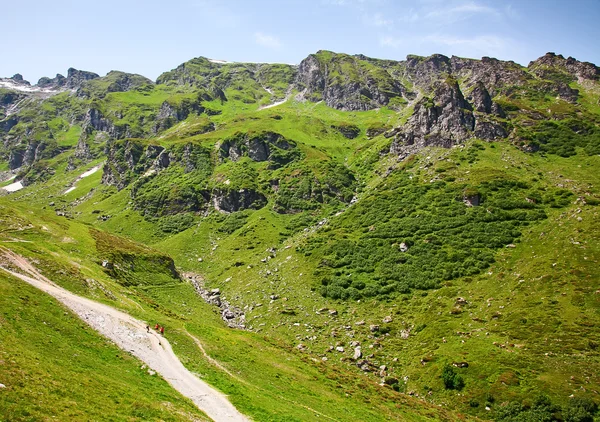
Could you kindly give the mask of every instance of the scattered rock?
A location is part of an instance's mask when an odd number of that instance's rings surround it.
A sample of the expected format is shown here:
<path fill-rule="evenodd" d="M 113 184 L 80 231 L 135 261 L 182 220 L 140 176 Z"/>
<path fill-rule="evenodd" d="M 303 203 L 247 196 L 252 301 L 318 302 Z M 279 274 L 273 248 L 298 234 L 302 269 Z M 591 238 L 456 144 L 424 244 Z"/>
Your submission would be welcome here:
<path fill-rule="evenodd" d="M 387 316 L 383 318 L 383 323 L 391 323 L 393 320 L 392 316 L 388 316 L 390 315 Z"/>
<path fill-rule="evenodd" d="M 355 348 L 353 358 L 355 360 L 361 359 L 362 355 L 361 347 L 359 346 Z"/>

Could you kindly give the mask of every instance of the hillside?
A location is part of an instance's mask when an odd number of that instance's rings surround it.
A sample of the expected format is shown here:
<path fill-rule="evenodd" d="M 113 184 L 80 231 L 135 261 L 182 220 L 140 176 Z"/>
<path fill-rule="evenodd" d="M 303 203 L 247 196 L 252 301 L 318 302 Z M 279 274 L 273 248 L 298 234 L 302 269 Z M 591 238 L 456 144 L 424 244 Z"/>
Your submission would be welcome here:
<path fill-rule="evenodd" d="M 487 57 L 478 60 L 436 55 L 396 61 L 319 51 L 296 65 L 228 63 L 198 57 L 162 74 L 156 81 L 115 70 L 104 76 L 69 68 L 68 77 L 42 78 L 35 86 L 17 76 L 0 80 L 0 245 L 29 258 L 44 275 L 71 291 L 110 304 L 140 318 L 165 320 L 172 324 L 171 344 L 186 367 L 228 395 L 233 405 L 256 420 L 310 420 L 317 415 L 335 420 L 456 420 L 475 417 L 486 420 L 591 420 L 598 415 L 600 320 L 600 219 L 600 87 L 598 66 L 550 53 L 524 66 Z M 225 373 L 205 359 L 185 332 L 198 336 L 208 353 L 230 371 Z M 15 333 L 9 358 L 32 349 Z M 57 311 L 46 298 L 45 308 L 27 313 L 28 320 Z M 19 309 L 17 290 L 3 298 L 7 309 Z M 17 375 L 0 373 L 0 382 L 10 386 Z M 16 400 L 12 416 L 31 410 Z M 172 399 L 182 410 L 189 413 L 189 403 Z M 15 289 L 15 280 L 6 279 L 6 289 Z"/>

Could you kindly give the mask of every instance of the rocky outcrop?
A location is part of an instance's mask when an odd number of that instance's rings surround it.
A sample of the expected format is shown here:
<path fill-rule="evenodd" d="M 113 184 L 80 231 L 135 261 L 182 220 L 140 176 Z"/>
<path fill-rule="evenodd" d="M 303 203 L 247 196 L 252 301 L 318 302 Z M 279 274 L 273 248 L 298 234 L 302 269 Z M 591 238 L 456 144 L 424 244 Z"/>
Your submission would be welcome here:
<path fill-rule="evenodd" d="M 98 74 L 91 72 L 78 70 L 73 68 L 69 68 L 66 79 L 62 74 L 57 74 L 54 78 L 42 77 L 38 82 L 37 87 L 51 89 L 78 89 L 85 82 L 89 80 L 99 78 Z"/>
<path fill-rule="evenodd" d="M 505 114 L 501 107 L 496 103 L 492 101 L 492 99 L 488 91 L 485 86 L 482 82 L 477 82 L 474 88 L 467 99 L 472 103 L 475 111 L 482 113 L 488 114 L 492 114 L 496 115 L 500 117 L 505 117 Z"/>
<path fill-rule="evenodd" d="M 13 75 L 10 79 L 14 82 L 18 84 L 23 85 L 30 86 L 30 82 L 26 80 L 25 81 L 23 77 L 21 74 L 17 73 L 18 74 Z"/>
<path fill-rule="evenodd" d="M 245 329 L 246 327 L 245 315 L 243 311 L 237 307 L 233 306 L 221 296 L 221 292 L 218 288 L 209 290 L 205 288 L 204 281 L 200 275 L 192 273 L 184 273 L 183 278 L 189 280 L 198 295 L 208 303 L 219 308 L 220 313 L 223 320 L 230 328 Z"/>
<path fill-rule="evenodd" d="M 491 97 L 494 97 L 508 87 L 518 86 L 522 86 L 532 79 L 524 68 L 512 61 L 502 61 L 494 58 L 484 57 L 480 60 L 469 59 L 452 56 L 449 62 L 451 73 L 458 79 L 462 80 L 465 87 L 469 88 L 481 83 L 485 86 Z"/>
<path fill-rule="evenodd" d="M 300 153 L 296 146 L 296 142 L 287 139 L 275 132 L 265 132 L 258 134 L 238 133 L 232 137 L 227 139 L 222 142 L 219 148 L 219 155 L 221 160 L 229 159 L 233 161 L 238 161 L 241 157 L 246 156 L 256 162 L 271 161 L 270 168 L 274 169 L 283 166 L 300 157 Z"/>
<path fill-rule="evenodd" d="M 451 74 L 450 58 L 440 54 L 435 54 L 428 57 L 424 57 L 413 55 L 408 55 L 404 64 L 405 70 L 405 76 L 418 87 L 424 89 L 428 89 L 434 84 L 438 82 L 445 75 Z"/>
<path fill-rule="evenodd" d="M 112 121 L 104 117 L 102 113 L 97 108 L 90 108 L 87 112 L 82 125 L 85 128 L 91 128 L 97 131 L 106 132 L 111 137 L 115 139 L 120 139 L 131 136 L 127 125 L 119 126 L 115 125 Z"/>
<path fill-rule="evenodd" d="M 110 71 L 104 78 L 111 82 L 110 83 L 107 88 L 107 92 L 124 92 L 136 89 L 146 85 L 154 85 L 153 81 L 143 76 L 137 74 L 133 74 L 116 71 Z"/>
<path fill-rule="evenodd" d="M 177 104 L 172 104 L 167 101 L 163 101 L 156 118 L 156 124 L 154 130 L 155 133 L 169 128 L 181 121 L 186 119 L 191 113 L 202 114 L 205 110 L 200 101 L 210 100 L 212 98 L 206 97 L 200 97 L 195 101 L 190 100 L 182 101 Z"/>
<path fill-rule="evenodd" d="M 66 78 L 60 74 L 56 74 L 55 78 L 43 77 L 38 80 L 37 86 L 41 88 L 55 89 L 64 87 L 66 84 Z"/>
<path fill-rule="evenodd" d="M 107 143 L 104 152 L 108 160 L 103 168 L 103 173 L 101 183 L 105 185 L 116 186 L 118 190 L 122 190 L 139 175 L 145 169 L 139 167 L 138 164 L 143 154 L 143 146 L 139 143 L 131 141 L 114 141 Z"/>
<path fill-rule="evenodd" d="M 387 136 L 396 135 L 391 147 L 391 152 L 400 156 L 406 156 L 419 150 L 426 146 L 439 146 L 448 148 L 467 139 L 473 135 L 475 123 L 471 105 L 466 101 L 456 81 L 449 79 L 438 84 L 435 89 L 433 99 L 423 98 L 415 105 L 414 113 L 408 121 L 405 126 L 398 128 Z"/>
<path fill-rule="evenodd" d="M 237 190 L 231 190 L 220 188 L 218 188 L 212 191 L 211 197 L 213 205 L 216 210 L 229 213 L 246 209 L 260 209 L 266 205 L 267 201 L 266 197 L 262 194 L 254 190 L 245 188 Z"/>
<path fill-rule="evenodd" d="M 84 128 L 78 140 L 78 142 L 73 153 L 69 158 L 67 169 L 68 171 L 72 171 L 80 165 L 90 162 L 94 157 L 92 153 L 91 149 L 87 141 L 89 133 L 92 132 L 88 129 Z"/>
<path fill-rule="evenodd" d="M 300 97 L 311 101 L 322 100 L 329 106 L 341 110 L 368 110 L 388 105 L 393 97 L 401 97 L 406 90 L 400 82 L 396 80 L 383 68 L 376 69 L 363 64 L 363 56 L 351 56 L 322 51 L 314 55 L 310 55 L 300 63 L 295 83 L 297 89 L 301 92 Z"/>
<path fill-rule="evenodd" d="M 331 127 L 334 129 L 344 136 L 345 138 L 350 139 L 354 139 L 360 135 L 360 130 L 361 129 L 356 126 L 352 125 L 339 125 L 335 126 L 335 125 Z"/>
<path fill-rule="evenodd" d="M 84 82 L 89 80 L 99 78 L 98 74 L 91 72 L 78 70 L 73 68 L 69 68 L 67 76 L 65 83 L 65 87 L 68 89 L 76 89 L 80 87 Z"/>
<path fill-rule="evenodd" d="M 557 55 L 550 51 L 543 56 L 529 63 L 528 69 L 537 76 L 543 79 L 554 80 L 558 79 L 564 82 L 569 82 L 565 78 L 566 75 L 570 76 L 570 79 L 579 81 L 590 80 L 594 81 L 600 79 L 600 69 L 594 64 L 587 62 L 581 62 L 572 57 L 564 58 L 561 54 Z"/>

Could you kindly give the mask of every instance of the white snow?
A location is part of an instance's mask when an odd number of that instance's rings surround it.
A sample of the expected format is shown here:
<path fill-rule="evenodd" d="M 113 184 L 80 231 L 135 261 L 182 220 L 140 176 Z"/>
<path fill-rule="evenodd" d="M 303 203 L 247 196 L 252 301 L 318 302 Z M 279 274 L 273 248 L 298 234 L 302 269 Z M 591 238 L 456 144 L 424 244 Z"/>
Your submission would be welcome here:
<path fill-rule="evenodd" d="M 97 172 L 100 168 L 100 166 L 95 166 L 95 167 L 85 172 L 79 176 L 79 179 L 81 179 L 89 176 Z"/>
<path fill-rule="evenodd" d="M 208 59 L 209 61 L 213 63 L 224 64 L 233 63 L 228 61 L 222 60 L 212 59 Z"/>
<path fill-rule="evenodd" d="M 272 104 L 261 107 L 261 109 L 266 109 L 278 106 L 286 102 L 288 98 L 286 98 L 282 100 L 277 102 L 273 103 Z"/>
<path fill-rule="evenodd" d="M 15 179 L 16 177 L 16 175 L 14 175 L 12 176 L 5 181 L 10 181 Z"/>
<path fill-rule="evenodd" d="M 13 90 L 17 91 L 33 93 L 33 92 L 46 93 L 57 93 L 61 90 L 55 90 L 47 88 L 41 88 L 36 86 L 32 86 L 15 83 L 15 82 L 9 79 L 0 79 L 0 88 L 4 88 Z"/>
<path fill-rule="evenodd" d="M 20 180 L 17 182 L 13 183 L 2 188 L 8 192 L 15 192 L 23 188 L 24 187 Z"/>
<path fill-rule="evenodd" d="M 78 181 L 95 173 L 100 169 L 100 166 L 98 165 L 87 171 L 81 174 L 72 184 L 72 186 L 67 189 L 63 194 L 64 195 L 65 195 L 73 191 L 76 187 L 77 186 L 75 186 Z"/>

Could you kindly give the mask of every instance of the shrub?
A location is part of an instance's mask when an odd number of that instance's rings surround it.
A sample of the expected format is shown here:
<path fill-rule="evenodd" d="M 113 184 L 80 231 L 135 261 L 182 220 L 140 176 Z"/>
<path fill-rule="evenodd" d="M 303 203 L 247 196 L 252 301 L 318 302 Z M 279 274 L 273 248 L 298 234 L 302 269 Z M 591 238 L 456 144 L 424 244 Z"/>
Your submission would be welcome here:
<path fill-rule="evenodd" d="M 446 389 L 450 389 L 461 390 L 465 384 L 462 376 L 458 374 L 452 366 L 446 364 L 443 369 L 441 377 L 443 382 Z"/>

